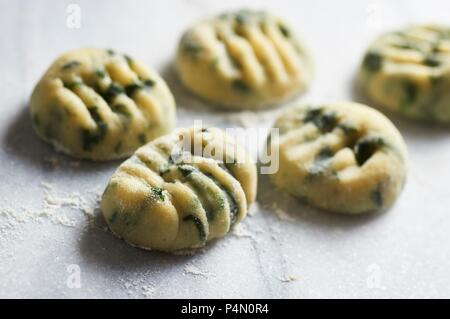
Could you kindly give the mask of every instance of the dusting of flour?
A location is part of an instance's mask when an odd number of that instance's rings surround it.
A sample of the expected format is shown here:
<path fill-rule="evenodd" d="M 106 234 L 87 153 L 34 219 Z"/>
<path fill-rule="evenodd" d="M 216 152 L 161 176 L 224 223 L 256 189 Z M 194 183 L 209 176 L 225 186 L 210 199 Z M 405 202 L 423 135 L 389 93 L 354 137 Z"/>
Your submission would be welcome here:
<path fill-rule="evenodd" d="M 191 264 L 187 264 L 184 268 L 184 273 L 187 274 L 197 276 L 201 276 L 207 278 L 208 276 L 208 275 L 205 271 L 201 270 L 198 266 Z"/>
<path fill-rule="evenodd" d="M 29 223 L 41 223 L 47 220 L 54 224 L 69 227 L 75 227 L 79 221 L 79 215 L 73 212 L 81 212 L 88 220 L 92 225 L 96 210 L 99 206 L 100 194 L 96 191 L 86 191 L 91 196 L 83 196 L 77 192 L 65 192 L 61 191 L 54 185 L 43 181 L 40 185 L 44 194 L 40 209 L 21 206 L 17 208 L 13 208 L 11 204 L 7 202 L 0 207 L 0 216 L 1 220 L 0 227 L 0 238 L 2 243 L 6 243 L 9 240 L 13 239 L 18 232 L 20 226 Z"/>

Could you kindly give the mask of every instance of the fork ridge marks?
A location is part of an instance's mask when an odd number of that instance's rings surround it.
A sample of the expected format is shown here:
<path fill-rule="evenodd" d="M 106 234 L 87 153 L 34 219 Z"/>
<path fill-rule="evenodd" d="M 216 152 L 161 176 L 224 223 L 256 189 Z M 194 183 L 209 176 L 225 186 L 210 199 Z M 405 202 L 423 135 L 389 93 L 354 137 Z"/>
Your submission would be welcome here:
<path fill-rule="evenodd" d="M 379 112 L 364 105 L 347 102 L 341 102 L 323 105 L 300 105 L 286 110 L 277 120 L 273 127 L 279 129 L 279 137 L 271 136 L 269 144 L 273 151 L 277 149 L 279 153 L 279 170 L 270 176 L 274 182 L 279 187 L 319 208 L 337 212 L 358 214 L 386 208 L 393 203 L 401 191 L 405 182 L 407 171 L 407 152 L 402 136 L 390 121 Z"/>
<path fill-rule="evenodd" d="M 290 28 L 281 20 L 264 11 L 259 11 L 239 10 L 241 11 L 226 13 L 200 22 L 188 29 L 182 37 L 178 47 L 176 63 L 179 75 L 184 85 L 200 97 L 223 106 L 238 108 L 257 108 L 282 102 L 305 90 L 310 82 L 312 75 L 312 68 L 310 59 L 305 49 L 296 38 Z"/>
<path fill-rule="evenodd" d="M 362 61 L 358 77 L 360 88 L 374 102 L 385 108 L 396 111 L 410 118 L 431 122 L 450 124 L 450 27 L 441 25 L 418 25 L 401 30 L 383 34 L 370 45 Z"/>
<path fill-rule="evenodd" d="M 96 160 L 108 160 L 129 156 L 141 145 L 172 130 L 175 124 L 175 104 L 174 99 L 166 84 L 159 75 L 140 62 L 126 55 L 110 50 L 95 48 L 83 48 L 70 51 L 60 56 L 49 68 L 35 87 L 30 100 L 30 110 L 34 128 L 40 137 L 74 157 Z"/>
<path fill-rule="evenodd" d="M 195 128 L 177 129 L 169 135 L 158 138 L 137 150 L 133 156 L 122 164 L 112 176 L 102 197 L 101 206 L 103 214 L 112 232 L 132 245 L 147 249 L 166 251 L 197 248 L 201 247 L 211 240 L 222 237 L 228 233 L 233 225 L 241 221 L 246 215 L 248 205 L 255 200 L 256 192 L 256 166 L 246 152 L 220 129 L 214 128 L 203 129 Z"/>

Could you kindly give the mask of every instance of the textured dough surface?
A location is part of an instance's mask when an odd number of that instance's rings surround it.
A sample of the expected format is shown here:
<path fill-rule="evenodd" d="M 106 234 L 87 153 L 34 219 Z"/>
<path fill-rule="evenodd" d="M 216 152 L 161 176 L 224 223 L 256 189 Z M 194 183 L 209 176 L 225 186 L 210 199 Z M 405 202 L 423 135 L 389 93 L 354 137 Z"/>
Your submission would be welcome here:
<path fill-rule="evenodd" d="M 319 106 L 301 105 L 288 109 L 279 117 L 274 126 L 279 129 L 279 139 L 272 135 L 269 141 L 269 146 L 278 147 L 279 153 L 279 170 L 271 176 L 273 182 L 281 188 L 319 208 L 337 212 L 354 214 L 367 212 L 385 208 L 392 204 L 402 190 L 407 172 L 406 158 L 407 154 L 403 138 L 391 122 L 379 112 L 364 105 L 347 102 L 341 102 Z"/>
<path fill-rule="evenodd" d="M 168 251 L 203 247 L 209 240 L 222 237 L 229 232 L 230 228 L 244 218 L 247 212 L 247 205 L 254 201 L 256 194 L 256 166 L 246 152 L 220 129 L 213 128 L 203 129 L 189 128 L 179 129 L 168 135 L 158 138 L 137 150 L 134 155 L 123 163 L 112 176 L 102 197 L 101 206 L 104 217 L 113 233 L 133 245 L 141 248 Z"/>
<path fill-rule="evenodd" d="M 312 74 L 312 68 L 309 56 L 304 48 L 283 21 L 266 12 L 242 10 L 236 12 L 228 13 L 203 21 L 191 27 L 182 37 L 178 47 L 176 64 L 179 75 L 183 84 L 193 92 L 204 99 L 219 105 L 236 108 L 256 108 L 276 104 L 289 99 L 306 89 L 311 80 Z"/>
<path fill-rule="evenodd" d="M 83 48 L 70 51 L 59 57 L 49 68 L 35 87 L 30 100 L 30 109 L 34 128 L 40 137 L 51 143 L 57 148 L 75 157 L 96 160 L 107 160 L 126 157 L 132 154 L 138 147 L 155 138 L 171 131 L 175 124 L 175 104 L 174 99 L 166 84 L 159 75 L 140 62 L 122 54 L 109 50 L 94 48 Z"/>
<path fill-rule="evenodd" d="M 446 124 L 450 124 L 450 27 L 430 25 L 428 26 L 415 26 L 399 31 L 384 34 L 374 41 L 367 50 L 360 69 L 359 76 L 360 85 L 365 94 L 375 103 L 387 109 L 398 112 L 408 117 L 421 120 Z"/>

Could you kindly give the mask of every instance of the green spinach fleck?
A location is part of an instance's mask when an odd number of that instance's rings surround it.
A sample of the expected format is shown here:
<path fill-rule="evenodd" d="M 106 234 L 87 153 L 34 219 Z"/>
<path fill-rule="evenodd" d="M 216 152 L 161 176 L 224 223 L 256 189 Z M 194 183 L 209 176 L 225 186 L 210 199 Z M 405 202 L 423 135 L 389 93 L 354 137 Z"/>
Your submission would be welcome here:
<path fill-rule="evenodd" d="M 332 131 L 338 123 L 338 120 L 335 112 L 329 112 L 331 111 L 326 112 L 321 108 L 310 108 L 307 112 L 304 119 L 304 123 L 312 122 L 322 133 L 326 133 Z"/>
<path fill-rule="evenodd" d="M 93 120 L 96 122 L 97 126 L 96 130 L 94 131 L 87 129 L 82 129 L 81 134 L 82 146 L 83 150 L 88 151 L 92 150 L 92 147 L 97 144 L 103 139 L 107 132 L 108 126 L 105 122 L 103 122 L 96 106 L 92 106 L 94 107 L 87 108 Z"/>
<path fill-rule="evenodd" d="M 78 79 L 76 80 L 75 80 L 71 82 L 63 82 L 63 86 L 68 89 L 71 90 L 72 90 L 76 87 L 82 84 L 82 81 Z"/>
<path fill-rule="evenodd" d="M 62 65 L 61 68 L 62 70 L 66 70 L 76 67 L 80 65 L 80 62 L 73 60 L 75 61 L 70 61 Z"/>
<path fill-rule="evenodd" d="M 91 106 L 93 107 L 89 107 L 88 110 L 91 116 L 96 123 L 100 122 L 101 120 L 100 114 L 99 114 L 97 106 Z"/>
<path fill-rule="evenodd" d="M 340 123 L 336 126 L 338 127 L 347 135 L 356 135 L 354 134 L 358 133 L 358 129 L 354 126 L 350 124 L 346 123 Z"/>
<path fill-rule="evenodd" d="M 197 43 L 192 40 L 185 40 L 182 47 L 184 52 L 189 55 L 193 57 L 196 57 L 202 49 L 202 47 Z"/>
<path fill-rule="evenodd" d="M 88 151 L 92 150 L 92 147 L 97 144 L 103 139 L 106 134 L 108 128 L 107 124 L 103 122 L 99 122 L 98 124 L 97 122 L 97 130 L 93 131 L 86 129 L 82 129 L 81 133 L 82 145 L 83 150 Z"/>
<path fill-rule="evenodd" d="M 281 33 L 282 33 L 284 37 L 289 38 L 290 36 L 290 30 L 284 25 L 280 23 L 278 26 Z"/>
<path fill-rule="evenodd" d="M 125 89 L 125 93 L 129 96 L 131 97 L 137 90 L 145 89 L 149 89 L 151 87 L 155 85 L 155 81 L 154 81 L 150 79 L 147 79 L 143 81 L 139 80 L 134 81 L 133 83 L 126 86 Z"/>
<path fill-rule="evenodd" d="M 119 84 L 114 82 L 113 81 L 104 93 L 103 91 L 102 97 L 109 103 L 119 95 L 123 93 L 124 93 L 124 88 Z"/>
<path fill-rule="evenodd" d="M 123 55 L 123 56 L 127 63 L 129 67 L 132 67 L 133 63 L 133 59 L 129 56 L 127 55 Z"/>
<path fill-rule="evenodd" d="M 138 90 L 143 89 L 143 84 L 142 84 L 139 82 L 135 82 L 131 84 L 126 86 L 125 89 L 126 94 L 131 97 L 132 97 L 134 93 Z"/>
<path fill-rule="evenodd" d="M 148 87 L 152 87 L 157 83 L 154 80 L 150 79 L 145 79 L 144 81 L 143 79 L 143 84 Z"/>
<path fill-rule="evenodd" d="M 325 174 L 328 169 L 328 166 L 329 162 L 333 155 L 333 153 L 332 149 L 328 147 L 323 147 L 315 157 L 311 165 L 308 170 L 308 174 L 306 176 L 305 181 L 307 182 L 311 182 L 317 177 Z"/>
<path fill-rule="evenodd" d="M 424 60 L 424 64 L 431 67 L 436 67 L 440 65 L 440 61 L 437 56 L 433 55 L 428 55 Z"/>
<path fill-rule="evenodd" d="M 224 194 L 227 200 L 230 213 L 230 220 L 231 224 L 235 223 L 237 219 L 238 209 L 239 211 L 237 201 L 233 195 L 233 193 L 229 191 L 226 187 L 219 182 L 213 175 L 208 173 L 204 173 L 205 177 L 206 176 L 216 184 Z M 225 170 L 229 173 L 227 169 Z M 220 167 L 220 163 L 218 163 L 219 165 Z"/>
<path fill-rule="evenodd" d="M 152 193 L 156 196 L 162 201 L 166 200 L 165 199 L 165 196 L 163 192 L 163 189 L 152 187 Z"/>
<path fill-rule="evenodd" d="M 241 10 L 235 14 L 235 19 L 238 24 L 241 25 L 245 24 L 248 21 L 250 13 L 248 10 Z"/>
<path fill-rule="evenodd" d="M 383 60 L 382 56 L 378 53 L 374 52 L 368 52 L 364 58 L 363 63 L 363 67 L 367 70 L 371 72 L 375 72 L 380 70 L 382 66 Z"/>
<path fill-rule="evenodd" d="M 382 189 L 381 185 L 382 184 L 378 185 L 376 189 L 373 190 L 370 194 L 370 198 L 372 201 L 378 208 L 383 206 L 383 201 L 384 203 Z"/>
<path fill-rule="evenodd" d="M 233 89 L 241 93 L 245 93 L 245 94 L 250 92 L 251 91 L 250 87 L 242 80 L 240 79 L 236 79 L 232 81 L 232 85 Z"/>
<path fill-rule="evenodd" d="M 191 214 L 186 216 L 183 219 L 183 221 L 192 221 L 197 229 L 201 243 L 202 241 L 203 243 L 206 239 L 206 232 L 205 227 L 202 222 L 199 218 Z"/>
<path fill-rule="evenodd" d="M 358 140 L 353 149 L 355 156 L 357 162 L 360 167 L 378 150 L 385 145 L 384 141 L 381 137 L 373 136 L 368 136 Z"/>
<path fill-rule="evenodd" d="M 100 69 L 96 69 L 95 71 L 95 75 L 101 79 L 105 78 L 106 76 L 106 75 L 105 71 Z"/>
<path fill-rule="evenodd" d="M 111 107 L 113 112 L 118 113 L 128 118 L 130 118 L 132 115 L 129 110 L 124 104 L 118 103 L 117 104 L 113 104 Z"/>
<path fill-rule="evenodd" d="M 111 216 L 109 220 L 110 225 L 111 224 L 115 223 L 116 220 L 118 215 L 118 211 L 114 211 Z"/>
<path fill-rule="evenodd" d="M 187 177 L 195 171 L 195 168 L 189 165 L 180 165 L 179 164 L 178 169 L 182 174 L 185 177 Z"/>

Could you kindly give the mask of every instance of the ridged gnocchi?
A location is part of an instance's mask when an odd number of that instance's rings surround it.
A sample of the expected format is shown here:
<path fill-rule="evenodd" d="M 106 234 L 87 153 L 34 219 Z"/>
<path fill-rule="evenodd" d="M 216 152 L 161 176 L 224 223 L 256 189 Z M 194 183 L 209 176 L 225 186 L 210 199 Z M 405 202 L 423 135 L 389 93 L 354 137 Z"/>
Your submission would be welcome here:
<path fill-rule="evenodd" d="M 94 160 L 107 160 L 126 157 L 132 154 L 138 147 L 155 138 L 171 131 L 175 124 L 175 102 L 170 90 L 160 76 L 140 62 L 128 56 L 109 50 L 94 48 L 83 48 L 70 51 L 60 56 L 48 69 L 35 87 L 30 100 L 30 110 L 34 129 L 41 138 L 53 144 L 56 148 L 76 157 Z"/>
<path fill-rule="evenodd" d="M 264 11 L 259 11 L 239 10 L 241 11 L 226 13 L 200 22 L 188 29 L 182 37 L 177 50 L 176 66 L 182 82 L 185 86 L 200 97 L 219 105 L 234 108 L 257 108 L 280 103 L 307 89 L 312 77 L 312 66 L 311 59 L 290 28 L 280 19 Z"/>
<path fill-rule="evenodd" d="M 102 197 L 101 206 L 104 217 L 113 233 L 130 244 L 143 248 L 164 251 L 198 248 L 203 246 L 212 239 L 222 237 L 229 232 L 231 227 L 246 216 L 248 205 L 255 200 L 257 178 L 255 164 L 243 148 L 237 144 L 221 130 L 216 128 L 187 128 L 179 129 L 168 135 L 158 138 L 137 150 L 135 154 L 123 163 L 112 176 Z"/>
<path fill-rule="evenodd" d="M 363 105 L 349 102 L 341 102 L 321 105 L 299 105 L 286 110 L 276 121 L 274 128 L 278 128 L 279 134 L 271 134 L 267 145 L 279 153 L 279 169 L 270 177 L 277 186 L 319 208 L 340 213 L 358 214 L 385 208 L 391 205 L 401 192 L 407 175 L 407 151 L 402 136 L 390 121 L 378 111 Z"/>
<path fill-rule="evenodd" d="M 373 102 L 387 109 L 401 113 L 407 117 L 436 123 L 450 124 L 450 28 L 436 25 L 426 25 L 424 26 L 415 26 L 402 30 L 383 34 L 370 45 L 365 55 L 361 65 L 358 78 L 361 89 Z"/>

